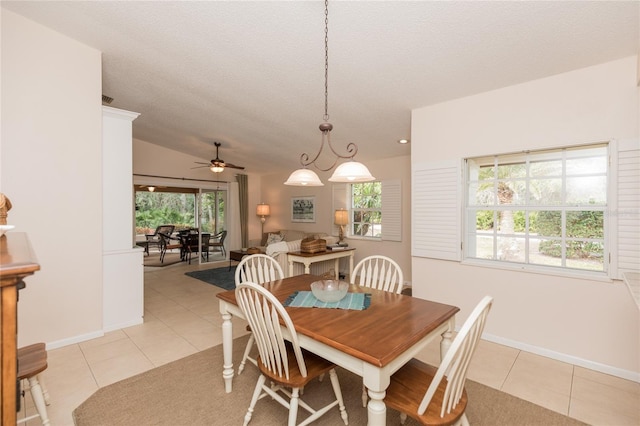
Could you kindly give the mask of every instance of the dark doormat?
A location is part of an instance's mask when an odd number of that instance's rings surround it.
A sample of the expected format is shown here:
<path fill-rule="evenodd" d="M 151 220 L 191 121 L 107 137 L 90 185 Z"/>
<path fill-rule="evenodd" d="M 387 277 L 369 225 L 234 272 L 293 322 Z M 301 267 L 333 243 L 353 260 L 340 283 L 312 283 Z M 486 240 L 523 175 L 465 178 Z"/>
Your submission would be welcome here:
<path fill-rule="evenodd" d="M 230 269 L 227 267 L 222 267 L 210 269 L 186 272 L 185 274 L 192 277 L 227 290 L 231 290 L 235 289 L 235 272 L 236 268 L 235 266 Z"/>

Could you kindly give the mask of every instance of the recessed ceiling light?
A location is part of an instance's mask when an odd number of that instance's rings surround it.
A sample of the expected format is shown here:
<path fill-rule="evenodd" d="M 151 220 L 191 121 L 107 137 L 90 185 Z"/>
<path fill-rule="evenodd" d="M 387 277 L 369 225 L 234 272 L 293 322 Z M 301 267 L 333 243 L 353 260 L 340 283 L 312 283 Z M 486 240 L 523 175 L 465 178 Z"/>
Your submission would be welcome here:
<path fill-rule="evenodd" d="M 407 139 L 401 139 L 397 141 L 399 144 L 408 144 L 410 141 Z"/>

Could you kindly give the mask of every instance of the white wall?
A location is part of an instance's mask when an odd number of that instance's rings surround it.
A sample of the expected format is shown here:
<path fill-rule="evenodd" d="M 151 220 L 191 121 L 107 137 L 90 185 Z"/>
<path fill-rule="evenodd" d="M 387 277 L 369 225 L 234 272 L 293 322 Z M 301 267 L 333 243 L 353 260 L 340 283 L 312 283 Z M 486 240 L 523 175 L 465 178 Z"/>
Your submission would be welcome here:
<path fill-rule="evenodd" d="M 428 271 L 423 279 L 413 276 L 414 295 L 460 306 L 459 325 L 484 294 L 494 295 L 495 301 L 485 332 L 494 340 L 624 377 L 640 380 L 640 346 L 639 311 L 621 281 L 604 282 L 512 271 L 465 265 L 461 263 L 413 257 L 414 271 Z M 638 139 L 639 108 L 636 81 L 636 56 L 415 110 L 412 115 L 412 165 L 420 162 L 459 159 L 470 156 L 502 153 L 617 139 Z"/>
<path fill-rule="evenodd" d="M 271 215 L 265 224 L 265 232 L 270 230 L 289 229 L 301 230 L 307 232 L 326 232 L 333 235 L 338 235 L 338 227 L 333 224 L 333 206 L 332 185 L 328 180 L 332 172 L 318 172 L 318 175 L 325 185 L 321 187 L 305 187 L 287 186 L 282 183 L 287 180 L 289 175 L 298 165 L 292 164 L 292 169 L 262 177 L 262 199 L 271 206 Z M 390 241 L 374 241 L 350 238 L 346 237 L 346 242 L 352 247 L 356 248 L 355 259 L 356 263 L 363 258 L 375 254 L 385 255 L 397 261 L 402 269 L 405 281 L 411 281 L 411 263 L 410 259 L 411 237 L 411 214 L 410 203 L 411 191 L 410 172 L 411 156 L 403 156 L 381 160 L 364 162 L 376 180 L 386 180 L 397 179 L 401 180 L 403 205 L 402 214 L 402 241 L 398 242 Z M 295 196 L 315 196 L 316 208 L 316 223 L 291 223 L 291 198 Z M 340 270 L 346 270 L 346 262 L 342 262 Z M 260 238 L 258 233 L 255 238 Z"/>
<path fill-rule="evenodd" d="M 19 232 L 27 232 L 42 269 L 26 281 L 27 287 L 20 292 L 18 326 L 20 346 L 40 341 L 59 345 L 101 334 L 102 326 L 102 262 L 101 61 L 100 52 L 2 8 L 2 66 L 0 191 L 9 197 L 13 205 L 8 220 Z"/>

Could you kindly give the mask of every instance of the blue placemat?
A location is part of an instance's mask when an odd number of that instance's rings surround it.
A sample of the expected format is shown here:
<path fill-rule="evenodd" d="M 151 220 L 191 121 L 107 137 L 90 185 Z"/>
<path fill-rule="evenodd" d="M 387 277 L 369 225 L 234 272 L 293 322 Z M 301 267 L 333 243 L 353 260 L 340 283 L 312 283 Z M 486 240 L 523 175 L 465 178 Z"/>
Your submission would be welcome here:
<path fill-rule="evenodd" d="M 367 309 L 370 305 L 371 294 L 367 293 L 347 293 L 343 299 L 337 302 L 328 303 L 318 300 L 311 291 L 296 291 L 288 297 L 283 306 L 296 307 L 309 307 L 328 308 L 339 309 L 362 310 Z"/>

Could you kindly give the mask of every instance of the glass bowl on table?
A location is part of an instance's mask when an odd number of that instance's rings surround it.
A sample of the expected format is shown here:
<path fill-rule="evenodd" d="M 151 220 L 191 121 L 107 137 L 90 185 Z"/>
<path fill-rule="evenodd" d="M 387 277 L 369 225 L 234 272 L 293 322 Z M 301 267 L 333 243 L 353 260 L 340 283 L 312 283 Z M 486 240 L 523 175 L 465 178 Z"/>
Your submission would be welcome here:
<path fill-rule="evenodd" d="M 347 282 L 328 279 L 326 280 L 321 280 L 311 283 L 311 289 L 314 296 L 319 300 L 326 303 L 331 303 L 340 301 L 345 297 L 348 291 L 349 285 Z"/>

